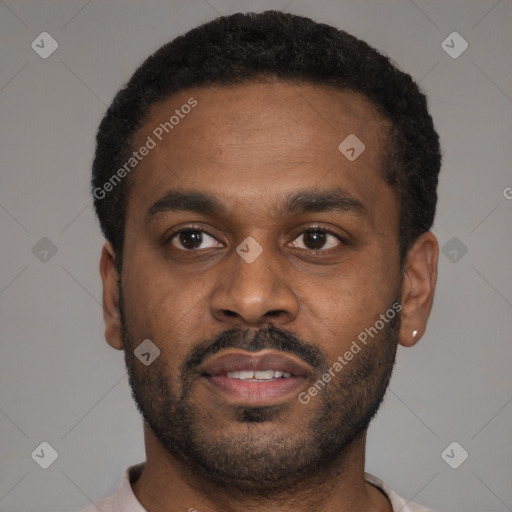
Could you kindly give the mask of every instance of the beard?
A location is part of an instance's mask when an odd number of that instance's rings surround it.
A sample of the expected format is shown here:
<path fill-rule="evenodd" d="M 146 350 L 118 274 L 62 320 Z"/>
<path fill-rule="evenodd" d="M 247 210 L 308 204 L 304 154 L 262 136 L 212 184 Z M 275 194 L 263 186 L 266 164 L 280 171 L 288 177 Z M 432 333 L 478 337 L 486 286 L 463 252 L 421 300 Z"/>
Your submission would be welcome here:
<path fill-rule="evenodd" d="M 172 375 L 163 357 L 159 357 L 148 367 L 141 364 L 133 354 L 139 340 L 128 330 L 121 288 L 119 291 L 119 303 L 125 359 L 133 398 L 145 422 L 168 455 L 216 487 L 259 497 L 267 497 L 288 494 L 297 486 L 325 480 L 326 473 L 342 463 L 347 448 L 354 440 L 363 436 L 381 404 L 392 374 L 396 353 L 400 320 L 399 312 L 356 354 L 307 405 L 294 400 L 274 406 L 247 406 L 231 407 L 229 426 L 237 429 L 226 428 L 226 417 L 193 399 L 193 391 L 197 381 L 197 368 L 207 357 L 227 348 L 236 348 L 254 352 L 264 349 L 272 349 L 291 353 L 299 357 L 315 370 L 315 383 L 330 369 L 327 359 L 314 344 L 301 340 L 289 332 L 270 324 L 257 330 L 234 328 L 222 332 L 192 349 L 183 362 L 177 375 Z"/>

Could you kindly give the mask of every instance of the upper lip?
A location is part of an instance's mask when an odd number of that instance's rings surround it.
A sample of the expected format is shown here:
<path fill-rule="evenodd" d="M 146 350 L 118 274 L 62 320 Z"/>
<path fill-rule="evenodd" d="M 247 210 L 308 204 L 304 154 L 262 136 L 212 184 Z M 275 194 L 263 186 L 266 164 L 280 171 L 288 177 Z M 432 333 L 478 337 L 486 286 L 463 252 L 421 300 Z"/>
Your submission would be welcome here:
<path fill-rule="evenodd" d="M 199 368 L 200 373 L 212 376 L 222 375 L 230 372 L 247 370 L 258 371 L 270 370 L 288 372 L 297 377 L 302 376 L 306 377 L 312 374 L 312 368 L 301 360 L 288 353 L 271 350 L 265 350 L 255 353 L 239 350 L 229 349 L 209 359 L 203 364 Z"/>

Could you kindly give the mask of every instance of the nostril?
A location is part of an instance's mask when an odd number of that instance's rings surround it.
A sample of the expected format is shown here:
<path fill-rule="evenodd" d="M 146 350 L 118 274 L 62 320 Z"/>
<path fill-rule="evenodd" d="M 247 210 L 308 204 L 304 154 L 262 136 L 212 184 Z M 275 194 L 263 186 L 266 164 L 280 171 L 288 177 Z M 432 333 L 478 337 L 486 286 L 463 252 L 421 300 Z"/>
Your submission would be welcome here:
<path fill-rule="evenodd" d="M 274 318 L 278 317 L 285 312 L 281 310 L 274 310 L 268 312 L 263 316 L 267 317 Z"/>

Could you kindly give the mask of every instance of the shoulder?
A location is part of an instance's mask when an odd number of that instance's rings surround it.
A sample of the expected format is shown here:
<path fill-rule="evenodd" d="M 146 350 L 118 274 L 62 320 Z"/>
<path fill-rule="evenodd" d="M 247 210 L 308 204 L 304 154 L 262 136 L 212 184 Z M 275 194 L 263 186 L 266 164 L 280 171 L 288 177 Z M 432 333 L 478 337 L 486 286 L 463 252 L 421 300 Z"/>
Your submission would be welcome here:
<path fill-rule="evenodd" d="M 402 498 L 396 493 L 380 479 L 368 473 L 365 473 L 365 480 L 382 491 L 388 498 L 392 506 L 394 512 L 436 512 L 433 510 L 422 506 L 411 501 L 406 500 Z"/>
<path fill-rule="evenodd" d="M 79 512 L 146 512 L 134 494 L 131 485 L 131 483 L 137 480 L 143 470 L 145 463 L 141 463 L 130 467 L 125 470 L 122 477 L 121 482 L 116 492 L 111 496 L 102 499 L 90 505 Z"/>
<path fill-rule="evenodd" d="M 102 499 L 82 510 L 79 512 L 114 512 L 114 503 L 115 495 Z"/>

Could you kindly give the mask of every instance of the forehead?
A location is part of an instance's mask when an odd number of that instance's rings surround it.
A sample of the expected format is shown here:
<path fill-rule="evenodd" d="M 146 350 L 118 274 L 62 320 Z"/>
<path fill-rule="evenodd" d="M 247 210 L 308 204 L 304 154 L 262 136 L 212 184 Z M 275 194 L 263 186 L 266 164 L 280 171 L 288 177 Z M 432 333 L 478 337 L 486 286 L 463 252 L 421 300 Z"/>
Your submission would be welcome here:
<path fill-rule="evenodd" d="M 245 202 L 253 200 L 255 206 L 262 206 L 261 196 L 265 191 L 267 197 L 277 197 L 281 193 L 309 187 L 329 189 L 335 187 L 347 189 L 363 202 L 371 202 L 385 185 L 380 175 L 382 156 L 386 148 L 388 122 L 380 116 L 370 101 L 360 94 L 349 90 L 341 91 L 326 87 L 308 84 L 290 84 L 279 82 L 266 82 L 228 86 L 205 87 L 182 91 L 151 107 L 146 119 L 135 139 L 134 149 L 145 144 L 150 138 L 155 145 L 140 162 L 133 173 L 129 196 L 129 209 L 148 207 L 167 190 L 172 188 L 195 189 L 214 193 L 236 202 L 243 197 Z M 364 147 L 364 151 L 352 161 L 342 151 L 345 140 L 358 152 Z"/>

